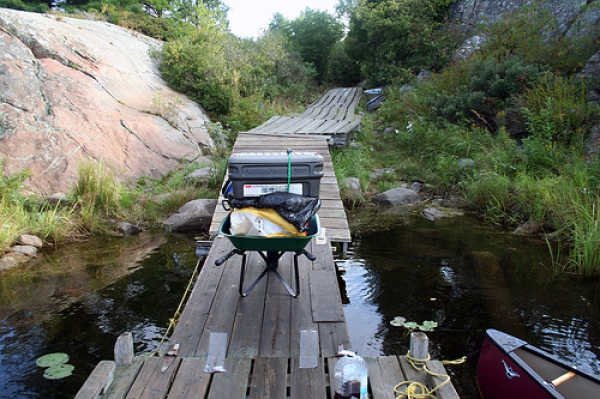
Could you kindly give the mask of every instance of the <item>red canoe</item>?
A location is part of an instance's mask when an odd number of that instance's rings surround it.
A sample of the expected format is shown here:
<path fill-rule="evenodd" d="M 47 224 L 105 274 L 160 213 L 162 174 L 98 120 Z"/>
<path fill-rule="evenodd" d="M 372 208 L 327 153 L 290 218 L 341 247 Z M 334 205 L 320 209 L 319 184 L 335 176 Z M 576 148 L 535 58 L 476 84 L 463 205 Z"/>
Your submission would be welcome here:
<path fill-rule="evenodd" d="M 481 395 L 485 399 L 544 399 L 548 398 L 587 399 L 600 399 L 600 377 L 579 370 L 522 340 L 497 330 L 489 329 L 480 354 L 477 371 L 477 381 Z"/>

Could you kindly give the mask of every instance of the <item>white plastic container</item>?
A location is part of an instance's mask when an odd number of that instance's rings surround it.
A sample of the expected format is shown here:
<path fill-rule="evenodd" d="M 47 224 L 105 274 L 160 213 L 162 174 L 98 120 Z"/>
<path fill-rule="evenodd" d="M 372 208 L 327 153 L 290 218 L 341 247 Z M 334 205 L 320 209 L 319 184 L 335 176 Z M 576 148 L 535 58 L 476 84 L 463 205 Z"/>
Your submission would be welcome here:
<path fill-rule="evenodd" d="M 338 353 L 343 356 L 337 362 L 335 368 L 335 399 L 368 399 L 368 369 L 366 363 L 363 358 L 359 356 L 354 352 L 347 350 L 343 350 Z"/>

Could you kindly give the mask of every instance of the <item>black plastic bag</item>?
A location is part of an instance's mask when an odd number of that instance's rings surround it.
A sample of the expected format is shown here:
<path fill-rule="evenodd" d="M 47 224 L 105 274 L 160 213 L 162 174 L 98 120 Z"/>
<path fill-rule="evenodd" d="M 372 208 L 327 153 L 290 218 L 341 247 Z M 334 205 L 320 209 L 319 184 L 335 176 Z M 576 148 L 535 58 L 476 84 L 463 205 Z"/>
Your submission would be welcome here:
<path fill-rule="evenodd" d="M 308 230 L 308 223 L 320 208 L 321 202 L 320 198 L 309 197 L 291 193 L 280 192 L 276 192 L 256 197 L 247 197 L 242 199 L 228 198 L 228 202 L 230 206 L 237 209 L 246 207 L 267 208 L 272 208 L 287 221 L 295 226 L 301 232 Z"/>

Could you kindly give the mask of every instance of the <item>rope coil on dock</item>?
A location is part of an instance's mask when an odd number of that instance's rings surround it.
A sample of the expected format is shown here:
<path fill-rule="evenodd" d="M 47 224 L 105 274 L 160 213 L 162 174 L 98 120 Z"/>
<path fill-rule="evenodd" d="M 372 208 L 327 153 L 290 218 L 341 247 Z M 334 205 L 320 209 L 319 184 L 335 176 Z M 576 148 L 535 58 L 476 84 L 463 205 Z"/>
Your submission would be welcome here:
<path fill-rule="evenodd" d="M 450 375 L 445 374 L 435 373 L 427 368 L 426 362 L 432 359 L 428 352 L 426 358 L 416 358 L 410 355 L 410 349 L 406 355 L 407 360 L 416 371 L 424 371 L 429 375 L 445 380 L 433 389 L 429 389 L 426 385 L 416 381 L 404 381 L 398 384 L 394 388 L 394 393 L 397 395 L 395 399 L 401 399 L 405 398 L 410 399 L 437 399 L 437 397 L 434 393 L 451 381 Z M 466 361 L 466 357 L 454 360 L 445 360 L 441 361 L 442 365 L 457 364 L 461 364 Z M 405 391 L 400 391 L 401 387 L 406 387 Z"/>

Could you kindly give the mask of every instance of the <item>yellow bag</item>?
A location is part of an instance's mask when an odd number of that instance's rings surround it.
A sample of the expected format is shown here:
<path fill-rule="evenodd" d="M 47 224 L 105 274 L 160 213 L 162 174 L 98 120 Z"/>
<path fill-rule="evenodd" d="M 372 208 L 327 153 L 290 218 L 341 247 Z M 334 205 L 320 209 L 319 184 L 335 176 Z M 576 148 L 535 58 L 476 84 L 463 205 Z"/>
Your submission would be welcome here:
<path fill-rule="evenodd" d="M 232 235 L 273 237 L 280 236 L 304 236 L 307 234 L 301 232 L 293 225 L 287 221 L 272 208 L 263 208 L 245 207 L 232 211 L 230 216 L 231 230 Z"/>

